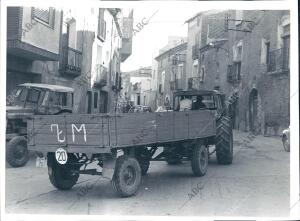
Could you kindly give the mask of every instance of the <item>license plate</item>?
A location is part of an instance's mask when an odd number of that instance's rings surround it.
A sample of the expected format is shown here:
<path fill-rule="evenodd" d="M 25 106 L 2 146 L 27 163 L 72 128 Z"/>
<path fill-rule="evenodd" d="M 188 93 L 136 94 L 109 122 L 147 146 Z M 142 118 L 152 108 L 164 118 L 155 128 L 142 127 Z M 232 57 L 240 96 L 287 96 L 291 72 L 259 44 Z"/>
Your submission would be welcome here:
<path fill-rule="evenodd" d="M 67 151 L 63 148 L 58 148 L 55 153 L 55 155 L 56 159 L 59 164 L 66 164 L 66 163 L 68 159 Z"/>
<path fill-rule="evenodd" d="M 36 160 L 36 167 L 39 168 L 47 168 L 47 161 L 46 157 L 37 157 Z"/>

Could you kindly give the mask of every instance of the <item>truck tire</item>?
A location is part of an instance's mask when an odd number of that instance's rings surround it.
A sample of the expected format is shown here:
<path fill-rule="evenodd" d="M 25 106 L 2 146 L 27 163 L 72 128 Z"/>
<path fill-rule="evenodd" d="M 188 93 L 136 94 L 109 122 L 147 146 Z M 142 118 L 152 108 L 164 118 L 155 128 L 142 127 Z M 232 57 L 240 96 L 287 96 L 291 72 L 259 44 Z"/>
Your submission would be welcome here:
<path fill-rule="evenodd" d="M 27 140 L 25 137 L 21 136 L 18 136 L 13 138 L 7 143 L 6 150 L 6 159 L 9 164 L 13 167 L 21 167 L 23 166 L 28 162 L 29 158 L 29 152 L 27 148 Z"/>
<path fill-rule="evenodd" d="M 195 176 L 203 176 L 205 175 L 207 171 L 208 161 L 208 152 L 207 148 L 203 145 L 198 145 L 194 147 L 192 153 L 191 162 L 192 170 Z"/>
<path fill-rule="evenodd" d="M 222 117 L 217 121 L 216 136 L 215 142 L 216 148 L 216 154 L 218 163 L 221 164 L 225 165 L 227 164 L 231 164 L 233 159 L 233 136 L 232 131 L 230 118 L 226 117 Z"/>
<path fill-rule="evenodd" d="M 79 168 L 74 167 L 69 163 L 76 162 L 77 158 L 72 154 L 68 154 L 68 160 L 67 164 L 62 165 L 58 163 L 56 161 L 54 153 L 48 153 L 47 158 L 48 171 L 49 179 L 52 185 L 58 189 L 61 190 L 66 190 L 70 189 L 76 184 L 79 177 L 79 173 L 75 173 L 71 171 L 78 169 L 79 171 Z"/>
<path fill-rule="evenodd" d="M 114 190 L 122 197 L 128 197 L 133 195 L 136 193 L 141 182 L 141 170 L 139 162 L 134 158 L 126 156 L 123 155 L 117 159 L 114 174 L 112 181 L 112 185 Z"/>

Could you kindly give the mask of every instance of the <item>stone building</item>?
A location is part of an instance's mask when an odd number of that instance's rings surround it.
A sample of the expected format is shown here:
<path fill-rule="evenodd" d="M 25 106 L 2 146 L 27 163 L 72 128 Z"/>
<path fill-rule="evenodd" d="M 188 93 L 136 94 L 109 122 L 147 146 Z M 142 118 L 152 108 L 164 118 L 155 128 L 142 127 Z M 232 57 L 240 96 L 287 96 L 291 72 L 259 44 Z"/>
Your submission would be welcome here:
<path fill-rule="evenodd" d="M 122 78 L 126 78 L 126 81 L 122 80 L 122 91 L 123 97 L 124 97 L 132 103 L 132 105 L 141 105 L 150 106 L 149 104 L 153 101 L 152 97 L 148 97 L 152 95 L 149 92 L 151 88 L 151 76 L 152 70 L 150 66 L 148 67 L 142 67 L 136 70 L 122 73 Z"/>
<path fill-rule="evenodd" d="M 188 42 L 188 56 L 194 52 L 189 45 L 195 44 L 197 49 L 194 53 L 196 58 L 191 61 L 191 56 L 187 58 L 187 88 L 204 89 L 214 89 L 219 90 L 227 95 L 236 98 L 232 104 L 232 110 L 234 128 L 266 135 L 279 135 L 282 129 L 288 127 L 289 123 L 289 82 L 290 76 L 289 68 L 290 26 L 289 11 L 270 11 L 266 10 L 236 11 L 231 10 L 229 11 L 217 11 L 200 13 L 187 21 L 189 25 L 188 39 L 197 39 L 198 44 Z M 197 63 L 197 67 L 192 65 Z M 190 25 L 194 22 L 194 26 Z"/>
<path fill-rule="evenodd" d="M 7 94 L 19 84 L 27 82 L 44 83 L 68 86 L 75 89 L 74 98 L 74 104 L 75 112 L 80 113 L 102 113 L 114 111 L 117 104 L 121 88 L 121 83 L 120 64 L 130 56 L 132 49 L 132 40 L 133 12 L 129 11 L 128 15 L 124 17 L 122 9 L 110 9 L 94 8 L 75 10 L 77 9 L 64 9 L 60 11 L 53 8 L 15 7 L 9 7 L 8 10 L 7 54 L 8 52 L 7 67 Z M 17 75 L 18 81 L 15 80 Z"/>
<path fill-rule="evenodd" d="M 165 106 L 171 109 L 173 102 L 173 92 L 184 89 L 186 74 L 186 58 L 187 42 L 182 41 L 176 45 L 170 48 L 169 46 L 167 50 L 160 50 L 160 54 L 155 58 L 158 64 L 157 69 L 157 91 L 156 96 L 157 106 Z"/>

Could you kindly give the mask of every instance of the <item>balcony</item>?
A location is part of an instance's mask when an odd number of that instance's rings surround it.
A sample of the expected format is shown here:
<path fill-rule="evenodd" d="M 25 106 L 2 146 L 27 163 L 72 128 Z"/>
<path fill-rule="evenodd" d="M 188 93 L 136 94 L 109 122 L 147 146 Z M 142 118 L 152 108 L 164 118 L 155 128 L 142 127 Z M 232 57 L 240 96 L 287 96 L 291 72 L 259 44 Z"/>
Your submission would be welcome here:
<path fill-rule="evenodd" d="M 121 61 L 124 62 L 132 53 L 132 44 L 133 26 L 133 18 L 129 17 L 124 17 L 123 19 L 122 36 L 122 46 L 120 51 L 121 55 Z"/>
<path fill-rule="evenodd" d="M 60 64 L 60 72 L 64 74 L 67 74 L 77 76 L 81 74 L 82 56 L 82 52 L 75 49 L 68 47 L 66 47 L 62 49 L 62 54 Z"/>
<path fill-rule="evenodd" d="M 268 61 L 267 66 L 267 72 L 279 72 L 288 71 L 289 69 L 289 48 L 279 48 L 281 49 L 274 50 L 269 53 Z"/>
<path fill-rule="evenodd" d="M 105 20 L 104 20 L 100 18 L 99 17 L 98 25 L 98 29 L 97 36 L 101 41 L 105 41 L 106 37 L 106 24 Z"/>
<path fill-rule="evenodd" d="M 195 60 L 199 58 L 199 45 L 197 44 L 193 46 L 192 47 L 192 56 L 193 60 Z"/>
<path fill-rule="evenodd" d="M 101 88 L 107 85 L 108 77 L 108 69 L 102 65 L 98 64 L 96 66 L 96 77 L 94 82 L 94 86 L 100 88 Z"/>
<path fill-rule="evenodd" d="M 34 10 L 30 7 L 7 7 L 7 53 L 11 55 L 23 58 L 27 60 L 59 61 L 59 49 L 61 21 L 60 15 L 61 16 L 60 12 L 49 8 L 49 18 L 52 22 L 53 27 L 44 23 L 33 14 Z M 41 32 L 45 37 L 41 37 Z M 55 20 L 51 19 L 55 17 Z"/>

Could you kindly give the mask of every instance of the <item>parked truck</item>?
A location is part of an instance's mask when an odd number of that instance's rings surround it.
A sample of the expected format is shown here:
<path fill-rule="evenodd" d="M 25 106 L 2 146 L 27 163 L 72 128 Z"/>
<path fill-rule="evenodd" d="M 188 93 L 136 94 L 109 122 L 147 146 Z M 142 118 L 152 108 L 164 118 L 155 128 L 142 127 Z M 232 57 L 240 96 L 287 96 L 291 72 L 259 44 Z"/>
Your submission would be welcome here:
<path fill-rule="evenodd" d="M 35 83 L 25 83 L 18 86 L 14 92 L 8 96 L 7 100 L 6 115 L 6 159 L 9 164 L 14 167 L 20 167 L 25 165 L 29 158 L 29 154 L 27 146 L 27 120 L 36 114 L 41 115 L 45 114 L 50 115 L 56 115 L 66 113 L 72 113 L 73 109 L 73 89 L 68 87 L 47 84 Z"/>
<path fill-rule="evenodd" d="M 191 162 L 191 170 L 196 177 L 206 175 L 209 156 L 216 151 L 216 157 L 219 164 L 231 164 L 233 159 L 233 137 L 230 119 L 227 115 L 227 109 L 224 95 L 216 91 L 196 90 L 198 91 L 181 91 L 174 94 L 173 111 L 163 112 L 152 112 L 100 114 L 79 115 L 79 114 L 51 116 L 47 115 L 33 116 L 28 122 L 29 150 L 42 152 L 47 159 L 48 172 L 50 181 L 56 189 L 65 190 L 72 188 L 76 183 L 80 174 L 100 175 L 111 180 L 112 188 L 122 197 L 132 196 L 137 192 L 142 176 L 147 173 L 151 161 L 165 161 L 170 162 L 187 161 Z M 191 109 L 184 109 L 180 107 L 189 100 L 191 105 Z M 91 169 L 86 169 L 88 164 L 98 165 Z"/>

